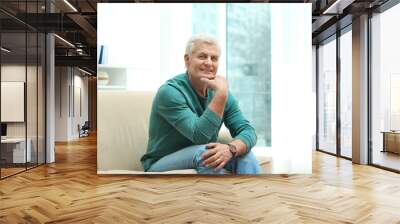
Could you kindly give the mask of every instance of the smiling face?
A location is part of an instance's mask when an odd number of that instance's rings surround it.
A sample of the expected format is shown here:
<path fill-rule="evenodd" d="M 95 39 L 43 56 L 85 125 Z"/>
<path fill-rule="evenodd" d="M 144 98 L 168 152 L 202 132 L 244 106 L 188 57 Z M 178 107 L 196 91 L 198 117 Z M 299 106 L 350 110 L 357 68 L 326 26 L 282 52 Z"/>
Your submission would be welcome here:
<path fill-rule="evenodd" d="M 185 62 L 188 73 L 191 81 L 194 86 L 198 86 L 201 84 L 200 79 L 203 78 L 214 79 L 216 75 L 218 67 L 219 61 L 219 57 L 220 51 L 217 45 L 204 42 L 200 42 L 195 44 L 192 50 L 192 54 L 185 54 Z"/>

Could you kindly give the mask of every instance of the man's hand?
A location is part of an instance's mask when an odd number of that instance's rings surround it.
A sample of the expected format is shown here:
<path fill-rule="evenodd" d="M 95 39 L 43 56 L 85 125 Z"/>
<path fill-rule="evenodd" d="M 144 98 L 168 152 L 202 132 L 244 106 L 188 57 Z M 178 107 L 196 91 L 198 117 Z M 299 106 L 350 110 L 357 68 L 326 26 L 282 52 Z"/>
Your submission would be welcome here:
<path fill-rule="evenodd" d="M 222 93 L 226 94 L 228 89 L 228 85 L 226 79 L 223 77 L 218 75 L 213 79 L 209 79 L 204 77 L 199 80 L 207 85 L 206 86 L 212 89 L 217 93 Z"/>
<path fill-rule="evenodd" d="M 232 154 L 229 149 L 229 146 L 225 144 L 217 143 L 210 143 L 206 145 L 206 147 L 207 151 L 202 154 L 203 165 L 207 167 L 211 167 L 215 168 L 216 171 L 224 167 L 228 161 L 232 158 Z"/>

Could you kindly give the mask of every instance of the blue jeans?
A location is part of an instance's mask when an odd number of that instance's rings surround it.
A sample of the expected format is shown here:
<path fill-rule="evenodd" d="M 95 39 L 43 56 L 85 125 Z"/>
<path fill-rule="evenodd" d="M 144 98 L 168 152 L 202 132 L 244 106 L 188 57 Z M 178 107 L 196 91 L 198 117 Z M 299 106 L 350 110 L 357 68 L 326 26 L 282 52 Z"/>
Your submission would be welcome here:
<path fill-rule="evenodd" d="M 256 158 L 253 152 L 249 152 L 245 154 L 230 160 L 222 169 L 215 171 L 213 167 L 205 167 L 202 162 L 201 155 L 207 150 L 205 145 L 193 145 L 195 146 L 190 146 L 163 157 L 152 165 L 148 171 L 149 172 L 160 172 L 172 170 L 189 169 L 195 169 L 200 174 L 224 174 L 228 171 L 237 174 L 260 174 L 260 168 L 259 163 Z"/>

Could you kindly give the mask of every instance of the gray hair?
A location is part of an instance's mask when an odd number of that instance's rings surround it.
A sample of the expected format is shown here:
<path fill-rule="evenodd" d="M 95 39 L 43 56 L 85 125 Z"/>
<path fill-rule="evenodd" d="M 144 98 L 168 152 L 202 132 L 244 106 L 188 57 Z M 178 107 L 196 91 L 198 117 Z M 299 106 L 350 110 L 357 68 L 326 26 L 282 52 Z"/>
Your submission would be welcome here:
<path fill-rule="evenodd" d="M 191 55 L 193 50 L 197 43 L 204 43 L 211 44 L 217 46 L 220 51 L 220 47 L 218 42 L 216 38 L 209 34 L 204 33 L 200 33 L 193 36 L 189 39 L 186 45 L 186 47 L 185 54 L 190 55 Z"/>

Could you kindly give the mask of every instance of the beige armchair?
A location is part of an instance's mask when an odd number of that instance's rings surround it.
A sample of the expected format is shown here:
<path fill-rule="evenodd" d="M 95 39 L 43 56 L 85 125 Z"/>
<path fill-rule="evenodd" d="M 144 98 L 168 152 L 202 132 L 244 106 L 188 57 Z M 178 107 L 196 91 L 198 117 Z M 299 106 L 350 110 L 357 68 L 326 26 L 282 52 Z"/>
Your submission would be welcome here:
<path fill-rule="evenodd" d="M 145 174 L 141 165 L 140 160 L 141 156 L 146 152 L 148 137 L 148 133 L 149 117 L 153 98 L 155 93 L 151 92 L 135 91 L 100 91 L 98 93 L 98 110 L 97 151 L 97 170 L 98 174 Z M 221 129 L 219 136 L 219 142 L 228 142 L 232 139 L 227 129 Z M 194 174 L 197 172 L 193 169 L 187 170 L 178 170 L 159 173 L 156 174 Z M 267 157 L 257 157 L 261 164 L 264 172 L 268 172 L 268 165 L 271 159 Z"/>

